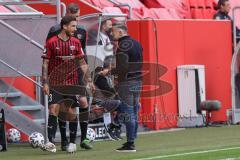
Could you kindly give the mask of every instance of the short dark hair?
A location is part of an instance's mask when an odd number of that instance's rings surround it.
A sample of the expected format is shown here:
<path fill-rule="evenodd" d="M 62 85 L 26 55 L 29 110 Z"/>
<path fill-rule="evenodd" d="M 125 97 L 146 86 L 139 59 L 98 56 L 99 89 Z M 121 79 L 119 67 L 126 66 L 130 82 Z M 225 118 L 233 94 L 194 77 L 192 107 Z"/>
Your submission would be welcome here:
<path fill-rule="evenodd" d="M 117 22 L 113 24 L 113 28 L 114 27 L 124 30 L 126 33 L 128 30 L 128 29 L 125 23 L 121 22 Z"/>
<path fill-rule="evenodd" d="M 80 9 L 78 5 L 79 4 L 74 3 L 70 3 L 67 7 L 67 13 L 76 14 Z"/>
<path fill-rule="evenodd" d="M 104 25 L 108 22 L 106 21 L 111 21 L 111 19 L 109 18 L 104 20 L 101 22 L 101 28 L 100 26 L 101 30 L 103 26 Z"/>
<path fill-rule="evenodd" d="M 72 21 L 76 21 L 76 18 L 72 16 L 64 16 L 61 21 L 60 26 L 61 24 L 61 28 L 62 30 L 64 25 L 69 25 Z"/>
<path fill-rule="evenodd" d="M 218 7 L 219 10 L 221 7 L 222 6 L 224 6 L 226 1 L 227 2 L 230 0 L 219 0 L 218 3 L 217 7 Z"/>

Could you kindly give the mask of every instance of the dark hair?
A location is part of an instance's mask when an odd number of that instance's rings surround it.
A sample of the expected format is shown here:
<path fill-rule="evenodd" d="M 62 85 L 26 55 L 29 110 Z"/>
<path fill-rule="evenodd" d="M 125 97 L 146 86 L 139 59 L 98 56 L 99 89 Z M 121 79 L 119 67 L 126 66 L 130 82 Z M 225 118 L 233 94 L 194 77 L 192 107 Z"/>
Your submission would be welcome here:
<path fill-rule="evenodd" d="M 108 56 L 104 59 L 103 66 L 103 68 L 108 68 L 113 62 L 114 56 L 110 56 L 112 55 Z"/>
<path fill-rule="evenodd" d="M 61 21 L 60 26 L 61 24 L 61 29 L 63 29 L 63 25 L 69 25 L 72 21 L 76 21 L 76 18 L 72 16 L 64 16 Z"/>
<path fill-rule="evenodd" d="M 101 30 L 103 26 L 104 25 L 108 22 L 106 21 L 111 21 L 111 19 L 109 18 L 104 20 L 101 22 L 101 28 L 100 26 Z"/>
<path fill-rule="evenodd" d="M 220 9 L 222 5 L 223 6 L 224 6 L 226 1 L 227 2 L 230 0 L 219 0 L 218 3 L 217 8 Z"/>
<path fill-rule="evenodd" d="M 126 33 L 128 30 L 128 29 L 125 23 L 121 22 L 117 22 L 113 24 L 113 28 L 114 27 L 124 30 Z"/>
<path fill-rule="evenodd" d="M 67 7 L 67 13 L 76 14 L 80 9 L 78 5 L 79 4 L 74 3 L 70 3 Z"/>

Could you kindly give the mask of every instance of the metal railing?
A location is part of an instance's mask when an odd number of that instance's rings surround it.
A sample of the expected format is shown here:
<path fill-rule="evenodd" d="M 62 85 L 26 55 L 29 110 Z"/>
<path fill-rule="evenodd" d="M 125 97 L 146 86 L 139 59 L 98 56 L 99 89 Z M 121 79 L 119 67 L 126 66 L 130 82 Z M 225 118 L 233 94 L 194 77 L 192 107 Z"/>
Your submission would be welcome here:
<path fill-rule="evenodd" d="M 128 7 L 129 9 L 129 19 L 133 18 L 132 17 L 132 8 L 129 4 L 125 4 L 119 3 L 113 0 L 107 0 L 110 2 L 114 4 L 115 6 L 120 7 Z"/>
<path fill-rule="evenodd" d="M 56 6 L 57 14 L 56 12 L 57 23 L 60 23 L 61 17 L 63 15 L 65 15 L 66 11 L 66 5 L 59 0 L 40 0 L 36 1 L 29 1 L 9 2 L 0 2 L 0 5 L 18 5 L 37 4 L 47 4 L 56 5 Z M 2 20 L 0 20 L 0 24 L 1 24 L 11 30 L 18 35 L 27 40 L 31 43 L 36 46 L 42 50 L 45 48 L 40 44 L 33 40 L 29 37 L 12 26 L 8 24 Z M 26 75 L 17 69 L 7 63 L 1 59 L 0 58 L 0 63 L 4 65 L 20 75 L 26 79 L 32 82 L 37 86 L 40 88 L 44 87 L 39 83 Z M 24 12 L 18 13 L 12 12 L 14 13 L 0 13 L 0 16 L 41 16 L 44 14 L 41 12 Z M 44 128 L 45 132 L 44 137 L 45 135 L 45 142 L 47 142 L 47 134 L 48 112 L 48 97 L 46 94 L 44 97 L 45 114 L 44 116 L 45 122 L 45 126 Z M 61 6 L 63 6 L 63 14 L 61 14 Z"/>

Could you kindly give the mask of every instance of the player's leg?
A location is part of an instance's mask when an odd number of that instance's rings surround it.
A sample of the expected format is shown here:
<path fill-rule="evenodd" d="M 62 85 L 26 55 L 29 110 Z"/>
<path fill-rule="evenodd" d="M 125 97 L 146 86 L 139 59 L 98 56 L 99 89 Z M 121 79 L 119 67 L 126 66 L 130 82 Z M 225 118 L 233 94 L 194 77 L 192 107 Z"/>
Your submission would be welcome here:
<path fill-rule="evenodd" d="M 54 139 L 56 134 L 57 128 L 57 118 L 59 113 L 59 109 L 60 107 L 59 102 L 61 99 L 61 95 L 58 94 L 54 92 L 50 92 L 49 97 L 49 109 L 48 126 L 48 138 L 50 142 L 54 143 Z"/>
<path fill-rule="evenodd" d="M 59 128 L 61 137 L 61 149 L 62 151 L 66 151 L 68 145 L 68 141 L 66 133 L 66 117 L 63 116 L 67 113 L 67 109 L 64 103 L 61 103 L 60 105 L 60 109 L 58 119 Z"/>
<path fill-rule="evenodd" d="M 69 118 L 69 127 L 70 137 L 70 141 L 69 145 L 67 149 L 67 152 L 72 153 L 72 152 L 76 152 L 77 148 L 76 146 L 76 142 L 74 141 L 76 141 L 77 133 L 78 121 L 76 111 L 76 102 L 75 105 L 69 108 L 68 112 Z"/>
<path fill-rule="evenodd" d="M 48 126 L 48 138 L 49 142 L 41 146 L 41 149 L 47 151 L 52 152 L 56 152 L 56 146 L 54 144 L 54 139 L 56 134 L 57 128 L 57 118 L 59 113 L 59 109 L 60 107 L 59 102 L 62 96 L 54 92 L 50 92 L 49 97 L 49 105 L 48 110 L 49 108 Z"/>
<path fill-rule="evenodd" d="M 92 149 L 92 146 L 86 136 L 87 134 L 88 125 L 89 115 L 89 111 L 87 99 L 86 97 L 79 97 L 79 101 L 80 105 L 79 110 L 79 119 L 81 131 L 81 142 L 80 144 L 81 148 L 88 149 Z"/>

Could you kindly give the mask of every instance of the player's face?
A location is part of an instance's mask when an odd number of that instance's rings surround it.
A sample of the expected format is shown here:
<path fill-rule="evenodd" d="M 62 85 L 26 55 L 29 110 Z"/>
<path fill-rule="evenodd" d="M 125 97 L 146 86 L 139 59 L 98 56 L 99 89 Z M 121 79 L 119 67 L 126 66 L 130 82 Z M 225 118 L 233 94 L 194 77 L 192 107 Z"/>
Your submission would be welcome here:
<path fill-rule="evenodd" d="M 231 6 L 229 1 L 227 1 L 223 4 L 225 5 L 222 5 L 222 9 L 225 13 L 229 13 L 231 9 Z"/>
<path fill-rule="evenodd" d="M 69 25 L 67 25 L 64 27 L 65 31 L 68 36 L 73 36 L 75 31 L 76 31 L 77 22 L 75 21 L 71 21 Z"/>
<path fill-rule="evenodd" d="M 112 28 L 112 22 L 113 21 L 109 20 L 107 21 L 106 22 L 106 29 L 105 27 L 106 32 L 111 32 Z"/>

